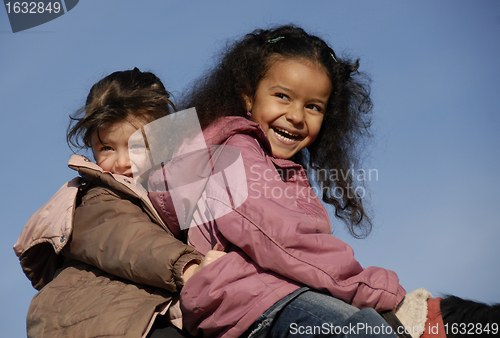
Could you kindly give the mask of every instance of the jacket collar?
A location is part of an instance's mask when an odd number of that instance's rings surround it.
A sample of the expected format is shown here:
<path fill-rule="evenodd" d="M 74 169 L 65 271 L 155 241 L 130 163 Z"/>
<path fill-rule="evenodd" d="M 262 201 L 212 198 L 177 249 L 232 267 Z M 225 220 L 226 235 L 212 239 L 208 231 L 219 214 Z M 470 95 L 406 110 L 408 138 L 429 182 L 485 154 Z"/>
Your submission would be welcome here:
<path fill-rule="evenodd" d="M 243 117 L 234 116 L 220 118 L 207 128 L 203 132 L 207 145 L 218 145 L 222 144 L 230 137 L 236 134 L 242 133 L 247 134 L 252 134 L 259 142 L 270 159 L 275 165 L 284 169 L 295 169 L 302 168 L 302 166 L 290 160 L 277 158 L 272 153 L 272 149 L 267 135 L 261 125 Z"/>
<path fill-rule="evenodd" d="M 168 231 L 169 230 L 165 223 L 159 215 L 149 199 L 147 191 L 141 185 L 136 185 L 134 179 L 126 176 L 105 171 L 99 166 L 83 155 L 75 154 L 71 156 L 67 166 L 79 172 L 82 177 L 86 180 L 91 181 L 99 180 L 117 190 L 137 198 L 141 199 L 147 213 L 159 224 Z"/>
<path fill-rule="evenodd" d="M 68 167 L 79 172 L 82 177 L 87 180 L 92 181 L 99 179 L 108 184 L 113 181 L 122 185 L 110 184 L 113 188 L 123 191 L 130 194 L 131 192 L 137 197 L 147 197 L 147 193 L 142 189 L 135 185 L 133 178 L 126 176 L 105 171 L 95 163 L 83 155 L 73 154 L 68 162 Z"/>

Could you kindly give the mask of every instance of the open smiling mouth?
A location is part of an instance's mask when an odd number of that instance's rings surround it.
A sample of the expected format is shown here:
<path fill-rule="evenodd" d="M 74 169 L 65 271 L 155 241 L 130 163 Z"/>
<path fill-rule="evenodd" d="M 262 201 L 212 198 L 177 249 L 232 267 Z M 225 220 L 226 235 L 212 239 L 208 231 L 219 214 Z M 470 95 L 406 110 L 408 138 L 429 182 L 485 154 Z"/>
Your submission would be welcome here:
<path fill-rule="evenodd" d="M 283 140 L 288 142 L 292 142 L 300 140 L 302 138 L 300 135 L 296 135 L 289 132 L 283 129 L 272 127 L 272 129 L 277 137 Z"/>

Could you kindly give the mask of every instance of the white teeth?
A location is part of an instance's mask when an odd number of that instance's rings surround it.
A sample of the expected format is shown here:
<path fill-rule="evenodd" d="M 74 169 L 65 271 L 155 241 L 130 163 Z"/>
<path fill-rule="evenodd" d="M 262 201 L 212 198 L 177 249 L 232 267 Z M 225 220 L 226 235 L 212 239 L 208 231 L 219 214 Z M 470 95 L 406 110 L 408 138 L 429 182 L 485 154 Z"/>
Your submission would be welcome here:
<path fill-rule="evenodd" d="M 295 138 L 297 138 L 300 136 L 291 133 L 286 130 L 278 128 L 274 128 L 281 132 L 291 136 Z"/>
<path fill-rule="evenodd" d="M 292 137 L 287 137 L 282 135 L 278 133 L 275 133 L 275 135 L 281 139 L 287 141 L 291 142 L 295 141 L 300 137 L 297 135 L 295 135 L 283 129 L 277 128 L 275 127 L 276 130 L 284 134 L 289 135 Z"/>
<path fill-rule="evenodd" d="M 294 139 L 288 138 L 283 136 L 279 134 L 276 134 L 278 138 L 282 139 L 283 140 L 291 142 L 289 141 L 295 141 Z"/>

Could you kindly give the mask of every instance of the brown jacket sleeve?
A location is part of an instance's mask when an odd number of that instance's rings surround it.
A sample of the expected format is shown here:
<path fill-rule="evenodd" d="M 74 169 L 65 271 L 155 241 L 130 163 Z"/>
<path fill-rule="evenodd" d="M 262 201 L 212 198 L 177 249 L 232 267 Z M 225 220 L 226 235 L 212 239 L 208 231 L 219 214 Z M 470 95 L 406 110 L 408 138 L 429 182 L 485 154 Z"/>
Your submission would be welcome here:
<path fill-rule="evenodd" d="M 65 255 L 92 265 L 112 274 L 132 281 L 136 283 L 159 287 L 172 292 L 178 292 L 183 285 L 182 272 L 187 263 L 193 261 L 200 262 L 200 256 L 193 248 L 183 243 L 175 238 L 158 224 L 153 223 L 149 217 L 140 206 L 140 201 L 124 193 L 102 186 L 94 186 L 83 196 L 81 204 L 76 208 L 75 213 L 74 227 L 71 241 L 64 251 Z"/>

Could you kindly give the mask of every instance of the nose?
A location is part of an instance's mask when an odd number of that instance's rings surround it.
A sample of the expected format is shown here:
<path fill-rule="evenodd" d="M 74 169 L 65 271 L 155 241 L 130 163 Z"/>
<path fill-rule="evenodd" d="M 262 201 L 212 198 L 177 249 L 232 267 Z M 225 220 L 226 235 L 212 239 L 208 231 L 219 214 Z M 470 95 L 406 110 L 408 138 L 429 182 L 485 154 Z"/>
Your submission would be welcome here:
<path fill-rule="evenodd" d="M 124 173 L 131 168 L 131 164 L 129 156 L 128 151 L 123 151 L 118 154 L 115 165 L 116 166 L 116 170 L 120 173 Z"/>
<path fill-rule="evenodd" d="M 303 108 L 297 105 L 291 105 L 293 106 L 289 106 L 286 115 L 286 119 L 290 122 L 295 126 L 299 126 L 303 124 L 304 122 L 304 113 Z"/>

